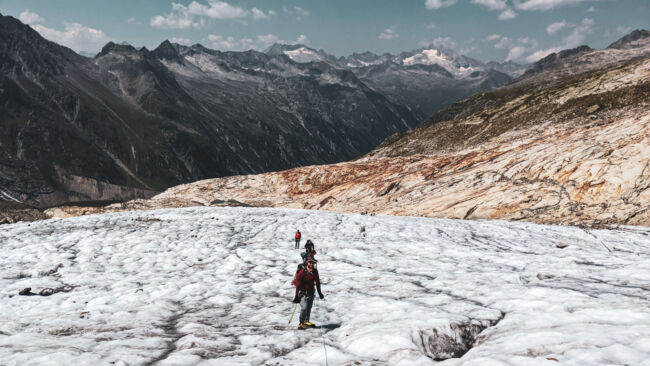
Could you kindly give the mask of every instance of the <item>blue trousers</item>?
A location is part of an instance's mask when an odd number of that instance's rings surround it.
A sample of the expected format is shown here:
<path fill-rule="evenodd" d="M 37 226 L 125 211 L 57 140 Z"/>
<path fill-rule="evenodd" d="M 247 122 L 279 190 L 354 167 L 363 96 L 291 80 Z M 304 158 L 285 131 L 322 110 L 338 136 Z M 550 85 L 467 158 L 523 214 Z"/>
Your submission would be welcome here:
<path fill-rule="evenodd" d="M 301 310 L 299 319 L 300 323 L 308 322 L 310 319 L 310 314 L 314 299 L 314 295 L 306 295 L 302 297 L 300 302 Z"/>

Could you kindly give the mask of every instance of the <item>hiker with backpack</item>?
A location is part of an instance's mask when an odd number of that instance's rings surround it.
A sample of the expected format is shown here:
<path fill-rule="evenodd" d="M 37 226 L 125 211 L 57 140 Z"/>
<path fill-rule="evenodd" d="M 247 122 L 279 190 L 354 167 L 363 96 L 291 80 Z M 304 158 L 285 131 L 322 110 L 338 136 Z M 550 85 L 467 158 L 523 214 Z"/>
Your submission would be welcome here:
<path fill-rule="evenodd" d="M 313 258 L 314 257 L 316 253 L 313 242 L 311 240 L 307 240 L 306 244 L 305 245 L 305 251 L 301 253 L 301 256 L 304 263 L 309 257 Z"/>
<path fill-rule="evenodd" d="M 301 234 L 299 230 L 297 230 L 295 234 L 295 249 L 299 249 L 300 247 Z"/>
<path fill-rule="evenodd" d="M 292 286 L 297 286 L 296 278 L 299 272 L 306 267 L 307 261 L 311 259 L 314 260 L 314 268 L 317 269 L 317 262 L 315 258 L 316 251 L 315 251 L 313 242 L 311 240 L 307 240 L 305 247 L 305 252 L 301 253 L 302 262 L 298 265 L 292 281 Z"/>
<path fill-rule="evenodd" d="M 321 289 L 321 285 L 318 270 L 315 268 L 316 260 L 310 257 L 306 262 L 304 267 L 297 274 L 295 278 L 296 291 L 293 303 L 299 304 L 300 302 L 301 310 L 299 318 L 300 323 L 297 329 L 304 329 L 315 326 L 309 319 L 315 295 L 315 291 L 317 289 L 320 299 L 324 299 Z"/>

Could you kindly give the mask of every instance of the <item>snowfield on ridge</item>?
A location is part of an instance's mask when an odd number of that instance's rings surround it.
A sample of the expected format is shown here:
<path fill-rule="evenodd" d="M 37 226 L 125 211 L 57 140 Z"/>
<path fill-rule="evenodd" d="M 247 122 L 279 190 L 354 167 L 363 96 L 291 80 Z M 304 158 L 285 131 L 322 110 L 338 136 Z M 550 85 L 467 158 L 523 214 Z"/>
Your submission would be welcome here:
<path fill-rule="evenodd" d="M 0 231 L 0 360 L 7 365 L 143 365 L 261 365 L 357 365 L 549 365 L 650 364 L 650 228 L 633 227 L 603 230 L 502 221 L 469 221 L 348 214 L 304 210 L 249 208 L 191 208 L 128 212 L 6 225 Z M 289 284 L 301 256 L 293 247 L 293 233 L 298 229 L 315 243 L 325 301 L 315 300 L 311 320 L 322 328 L 297 331 L 297 313 L 289 325 L 294 288 Z M 29 286 L 35 294 L 50 287 L 54 293 L 49 296 L 19 296 L 18 292 Z"/>

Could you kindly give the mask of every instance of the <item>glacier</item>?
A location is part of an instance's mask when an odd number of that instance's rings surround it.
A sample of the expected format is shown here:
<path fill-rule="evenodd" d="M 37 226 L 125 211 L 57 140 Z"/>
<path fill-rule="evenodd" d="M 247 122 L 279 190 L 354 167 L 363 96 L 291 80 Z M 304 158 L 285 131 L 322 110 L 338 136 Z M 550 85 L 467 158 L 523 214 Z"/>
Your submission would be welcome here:
<path fill-rule="evenodd" d="M 299 365 L 435 365 L 594 365 L 617 364 L 650 365 L 650 228 L 626 226 L 603 230 L 502 221 L 471 221 L 351 214 L 290 209 L 197 207 L 193 208 L 127 212 L 3 225 L 0 231 L 1 254 L 0 259 L 0 358 L 5 365 L 93 364 L 98 365 Z M 298 229 L 315 243 L 325 299 L 315 301 L 311 320 L 321 328 L 297 331 L 297 315 L 289 325 L 294 289 L 290 283 L 301 253 L 293 248 L 293 233 Z M 29 287 L 33 296 L 19 296 L 18 292 Z"/>

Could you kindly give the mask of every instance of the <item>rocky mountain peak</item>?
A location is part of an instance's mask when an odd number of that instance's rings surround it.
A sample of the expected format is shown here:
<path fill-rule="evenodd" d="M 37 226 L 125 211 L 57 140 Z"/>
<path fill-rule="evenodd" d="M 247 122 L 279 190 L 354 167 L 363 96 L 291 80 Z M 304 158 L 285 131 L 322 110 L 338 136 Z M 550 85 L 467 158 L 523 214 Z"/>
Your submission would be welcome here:
<path fill-rule="evenodd" d="M 24 24 L 17 19 L 11 16 L 5 16 L 0 13 L 0 29 L 2 29 L 3 37 L 0 38 L 0 45 L 4 47 L 9 46 L 16 48 L 20 48 L 24 45 L 18 42 L 23 41 L 32 42 L 40 45 L 45 42 L 48 42 L 41 35 L 28 25 Z"/>
<path fill-rule="evenodd" d="M 290 45 L 278 43 L 274 43 L 274 44 L 270 46 L 265 50 L 262 52 L 270 56 L 277 56 L 283 54 L 285 50 L 294 50 L 301 47 L 301 45 Z"/>
<path fill-rule="evenodd" d="M 159 59 L 162 59 L 175 62 L 182 63 L 182 58 L 179 51 L 178 45 L 173 44 L 168 40 L 166 40 L 150 53 L 155 57 Z"/>
<path fill-rule="evenodd" d="M 609 45 L 607 48 L 610 49 L 619 49 L 638 48 L 642 47 L 650 42 L 650 31 L 646 30 L 635 30 Z"/>
<path fill-rule="evenodd" d="M 84 58 L 68 48 L 56 44 L 43 38 L 41 35 L 29 26 L 10 16 L 4 16 L 0 14 L 0 28 L 1 32 L 0 41 L 0 70 L 6 70 L 13 69 L 21 73 L 25 71 L 35 74 L 48 73 L 59 74 L 64 72 L 65 65 L 83 62 Z"/>
<path fill-rule="evenodd" d="M 202 52 L 207 53 L 211 51 L 216 52 L 206 47 L 199 43 L 197 43 L 193 45 L 188 48 L 192 50 L 193 51 L 198 52 Z M 217 52 L 219 52 L 220 51 L 215 51 Z"/>
<path fill-rule="evenodd" d="M 559 70 L 568 67 L 574 68 L 578 66 L 578 62 L 575 60 L 580 56 L 591 52 L 595 50 L 585 45 L 571 49 L 565 50 L 556 53 L 552 53 L 541 59 L 530 66 L 528 68 L 523 74 L 520 79 L 526 79 L 546 72 L 550 72 L 554 70 Z"/>
<path fill-rule="evenodd" d="M 96 56 L 98 58 L 106 55 L 112 52 L 115 53 L 125 53 L 138 52 L 138 50 L 129 44 L 119 44 L 109 41 Z"/>
<path fill-rule="evenodd" d="M 331 61 L 332 63 L 336 63 L 336 58 L 328 54 L 322 50 L 317 50 L 302 44 L 293 44 L 291 45 L 275 43 L 264 51 L 265 54 L 272 57 L 285 56 L 298 63 L 303 63 L 327 61 Z"/>
<path fill-rule="evenodd" d="M 512 83 L 544 83 L 553 82 L 567 76 L 586 72 L 606 67 L 622 61 L 650 55 L 650 38 L 646 30 L 636 30 L 613 43 L 608 48 L 601 50 L 596 50 L 587 46 L 583 46 L 550 54 L 532 65 L 528 69 L 522 76 Z"/>

